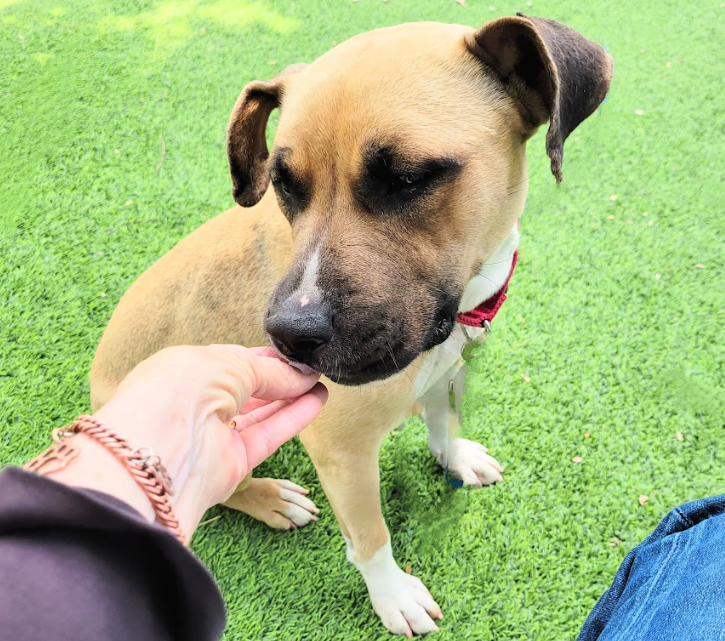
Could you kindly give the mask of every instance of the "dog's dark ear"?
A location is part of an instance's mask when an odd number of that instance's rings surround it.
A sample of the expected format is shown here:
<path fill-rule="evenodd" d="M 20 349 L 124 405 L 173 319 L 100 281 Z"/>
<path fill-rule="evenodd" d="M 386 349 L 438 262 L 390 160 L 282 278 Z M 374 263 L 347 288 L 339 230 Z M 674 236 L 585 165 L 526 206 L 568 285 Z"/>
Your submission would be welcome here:
<path fill-rule="evenodd" d="M 546 140 L 546 148 L 551 161 L 551 169 L 558 183 L 562 178 L 563 145 L 568 135 L 600 105 L 609 90 L 613 69 L 612 57 L 601 47 L 564 25 L 551 20 L 517 14 L 517 17 L 504 17 L 485 24 L 477 31 L 466 37 L 466 43 L 470 51 L 491 68 L 503 83 L 505 89 L 516 101 L 525 120 L 532 130 L 549 120 L 550 124 Z"/>
<path fill-rule="evenodd" d="M 227 152 L 233 188 L 232 193 L 235 201 L 241 206 L 250 207 L 256 204 L 263 196 L 268 186 L 269 180 L 267 164 L 269 154 L 266 141 L 266 127 L 271 112 L 281 104 L 285 86 L 289 77 L 301 71 L 307 65 L 303 64 L 296 64 L 288 67 L 270 81 L 254 81 L 247 85 L 238 98 L 232 112 L 227 132 Z"/>

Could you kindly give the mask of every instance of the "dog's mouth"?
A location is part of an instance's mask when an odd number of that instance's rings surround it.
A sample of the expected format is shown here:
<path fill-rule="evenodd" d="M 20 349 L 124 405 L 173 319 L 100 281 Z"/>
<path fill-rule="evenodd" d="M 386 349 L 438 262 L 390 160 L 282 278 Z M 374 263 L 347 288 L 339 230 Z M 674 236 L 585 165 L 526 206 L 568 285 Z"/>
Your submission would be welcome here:
<path fill-rule="evenodd" d="M 307 375 L 315 373 L 322 373 L 317 370 L 304 363 L 292 360 L 284 355 L 272 345 L 268 348 L 273 352 L 271 355 L 301 372 L 302 374 Z"/>
<path fill-rule="evenodd" d="M 410 329 L 402 322 L 393 333 L 372 331 L 368 333 L 357 331 L 335 336 L 330 342 L 307 351 L 293 350 L 284 342 L 268 334 L 271 347 L 277 357 L 304 374 L 319 373 L 334 383 L 349 386 L 357 386 L 388 378 L 404 370 L 422 353 L 444 342 L 452 332 L 455 319 L 450 310 L 440 311 L 435 322 L 423 336 L 411 335 Z"/>

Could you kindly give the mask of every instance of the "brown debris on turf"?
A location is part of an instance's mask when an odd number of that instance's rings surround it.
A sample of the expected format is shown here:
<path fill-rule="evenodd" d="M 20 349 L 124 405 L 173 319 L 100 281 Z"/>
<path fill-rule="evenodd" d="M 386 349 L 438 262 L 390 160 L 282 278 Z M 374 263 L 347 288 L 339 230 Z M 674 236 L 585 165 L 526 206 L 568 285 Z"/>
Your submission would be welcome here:
<path fill-rule="evenodd" d="M 221 514 L 203 521 L 199 523 L 198 527 L 201 527 L 221 519 L 223 515 L 222 516 Z"/>
<path fill-rule="evenodd" d="M 405 570 L 406 574 L 411 575 L 412 573 L 412 566 L 409 564 L 407 564 L 405 568 Z"/>
<path fill-rule="evenodd" d="M 571 459 L 573 463 L 577 464 L 582 462 L 582 457 L 578 456 L 576 456 Z"/>
<path fill-rule="evenodd" d="M 638 497 L 638 499 L 640 506 L 644 506 L 645 504 L 649 499 L 649 497 L 648 496 L 643 494 Z"/>
<path fill-rule="evenodd" d="M 615 535 L 607 544 L 611 547 L 615 547 L 621 544 L 623 542 L 616 536 Z"/>
<path fill-rule="evenodd" d="M 524 382 L 528 383 L 532 380 L 531 379 L 526 373 L 522 372 L 520 375 L 524 381 Z"/>
<path fill-rule="evenodd" d="M 675 435 L 676 440 L 681 442 L 683 439 L 684 438 L 682 433 L 678 431 Z"/>

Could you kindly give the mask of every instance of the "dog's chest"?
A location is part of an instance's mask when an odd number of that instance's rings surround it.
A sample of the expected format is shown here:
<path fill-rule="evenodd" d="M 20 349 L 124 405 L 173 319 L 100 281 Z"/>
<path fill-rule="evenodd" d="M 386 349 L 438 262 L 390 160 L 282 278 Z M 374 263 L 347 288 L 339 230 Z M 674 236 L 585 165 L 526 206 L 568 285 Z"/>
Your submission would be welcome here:
<path fill-rule="evenodd" d="M 481 340 L 484 329 L 468 327 L 464 330 L 462 325 L 456 324 L 451 336 L 444 342 L 423 355 L 421 359 L 420 369 L 414 380 L 415 397 L 420 400 L 424 395 L 444 377 L 451 380 L 462 364 L 462 352 L 465 345 L 472 340 Z"/>

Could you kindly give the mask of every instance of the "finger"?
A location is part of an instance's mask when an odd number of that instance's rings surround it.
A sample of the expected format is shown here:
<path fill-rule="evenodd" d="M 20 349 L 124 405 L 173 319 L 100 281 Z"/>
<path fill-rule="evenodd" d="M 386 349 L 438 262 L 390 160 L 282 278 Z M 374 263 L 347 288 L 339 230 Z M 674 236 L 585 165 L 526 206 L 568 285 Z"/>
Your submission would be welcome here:
<path fill-rule="evenodd" d="M 272 400 L 296 398 L 311 389 L 319 379 L 320 375 L 316 372 L 304 374 L 294 367 L 277 359 L 255 355 L 250 362 L 255 375 L 254 386 L 250 394 L 256 398 Z"/>
<path fill-rule="evenodd" d="M 276 400 L 297 398 L 311 389 L 319 378 L 319 373 L 303 374 L 293 367 L 275 358 L 266 357 L 257 353 L 259 348 L 248 349 L 237 345 L 215 345 L 211 347 L 216 350 L 219 355 L 223 354 L 226 360 L 233 369 L 232 373 L 238 378 L 242 387 L 240 397 L 246 398 L 250 396 L 262 400 Z"/>
<path fill-rule="evenodd" d="M 245 414 L 250 412 L 260 407 L 263 407 L 271 402 L 267 400 L 262 400 L 254 398 L 250 398 L 243 407 L 239 410 L 239 414 Z"/>
<path fill-rule="evenodd" d="M 283 400 L 279 401 L 265 402 L 265 405 L 259 407 L 247 413 L 235 416 L 232 420 L 235 424 L 234 429 L 241 431 L 250 427 L 267 419 L 276 413 L 284 407 L 290 404 L 291 400 Z"/>
<path fill-rule="evenodd" d="M 281 360 L 281 356 L 279 352 L 274 348 L 270 346 L 261 346 L 257 347 L 248 348 L 248 351 L 260 356 L 274 358 Z"/>
<path fill-rule="evenodd" d="M 239 435 L 246 449 L 247 461 L 250 469 L 254 468 L 267 458 L 284 443 L 294 437 L 312 422 L 318 415 L 327 398 L 327 389 L 321 384 L 317 384 L 312 390 L 296 399 L 267 419 L 240 432 Z"/>

